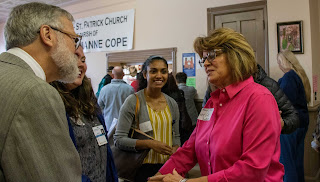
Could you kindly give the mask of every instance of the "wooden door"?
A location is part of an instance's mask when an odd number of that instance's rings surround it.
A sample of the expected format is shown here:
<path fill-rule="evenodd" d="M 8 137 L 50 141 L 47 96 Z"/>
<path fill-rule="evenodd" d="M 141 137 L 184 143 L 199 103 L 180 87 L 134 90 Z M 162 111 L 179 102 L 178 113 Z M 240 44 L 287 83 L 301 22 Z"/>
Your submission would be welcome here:
<path fill-rule="evenodd" d="M 239 32 L 244 35 L 247 40 L 252 47 L 255 53 L 257 63 L 258 62 L 265 70 L 266 68 L 265 53 L 264 32 L 263 10 L 254 10 L 254 11 L 235 13 L 228 14 L 222 15 L 216 15 L 215 18 L 215 28 L 225 27 L 233 29 L 238 32 Z"/>

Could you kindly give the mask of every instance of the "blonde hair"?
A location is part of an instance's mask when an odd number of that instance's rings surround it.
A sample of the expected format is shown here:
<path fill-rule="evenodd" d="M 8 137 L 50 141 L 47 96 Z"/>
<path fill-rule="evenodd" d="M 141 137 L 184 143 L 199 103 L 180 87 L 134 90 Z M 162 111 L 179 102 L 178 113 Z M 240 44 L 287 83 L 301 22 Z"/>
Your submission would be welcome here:
<path fill-rule="evenodd" d="M 286 70 L 290 70 L 291 69 L 295 71 L 298 75 L 302 81 L 304 88 L 307 102 L 310 102 L 311 98 L 311 88 L 309 80 L 305 72 L 305 71 L 301 65 L 298 60 L 292 52 L 288 50 L 281 52 L 279 52 L 277 56 L 279 65 Z M 280 58 L 282 59 L 279 59 Z"/>
<path fill-rule="evenodd" d="M 231 69 L 232 73 L 232 78 L 233 82 L 237 82 L 242 81 L 250 77 L 250 76 L 254 76 L 257 71 L 257 64 L 255 58 L 254 52 L 252 48 L 247 41 L 243 35 L 231 29 L 227 28 L 219 28 L 210 33 L 207 37 L 197 37 L 194 42 L 194 50 L 202 57 L 204 51 L 208 51 L 212 50 L 216 48 L 222 48 L 224 53 L 226 53 L 227 57 L 227 62 Z"/>

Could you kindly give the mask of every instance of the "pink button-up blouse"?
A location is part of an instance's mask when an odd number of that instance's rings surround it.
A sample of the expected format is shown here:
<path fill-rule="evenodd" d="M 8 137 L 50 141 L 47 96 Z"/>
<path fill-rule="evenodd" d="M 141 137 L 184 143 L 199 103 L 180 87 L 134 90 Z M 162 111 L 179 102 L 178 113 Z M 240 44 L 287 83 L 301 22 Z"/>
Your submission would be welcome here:
<path fill-rule="evenodd" d="M 281 127 L 280 116 L 277 104 L 272 94 L 264 87 L 254 82 L 252 76 L 246 80 L 239 83 L 230 85 L 222 89 L 219 89 L 212 93 L 210 98 L 204 108 L 213 108 L 213 112 L 211 116 L 210 120 L 206 121 L 198 119 L 196 127 L 188 141 L 174 154 L 170 158 L 159 171 L 162 174 L 172 173 L 174 167 L 182 175 L 189 171 L 196 163 L 199 163 L 202 176 L 207 176 L 209 182 L 245 182 L 249 181 L 260 182 L 282 182 L 284 171 L 283 165 L 279 162 L 280 150 L 280 139 Z"/>

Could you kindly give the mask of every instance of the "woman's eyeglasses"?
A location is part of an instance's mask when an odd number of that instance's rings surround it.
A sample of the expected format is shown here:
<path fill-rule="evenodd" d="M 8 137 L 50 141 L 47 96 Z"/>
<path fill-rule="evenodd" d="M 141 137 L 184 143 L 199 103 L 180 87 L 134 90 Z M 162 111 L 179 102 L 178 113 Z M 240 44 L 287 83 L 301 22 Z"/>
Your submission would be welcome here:
<path fill-rule="evenodd" d="M 215 49 L 211 51 L 208 52 L 206 56 L 205 56 L 200 60 L 199 61 L 200 66 L 203 67 L 206 60 L 207 60 L 211 63 L 212 63 L 214 59 L 218 56 L 223 53 L 223 49 L 218 48 L 220 49 Z"/>

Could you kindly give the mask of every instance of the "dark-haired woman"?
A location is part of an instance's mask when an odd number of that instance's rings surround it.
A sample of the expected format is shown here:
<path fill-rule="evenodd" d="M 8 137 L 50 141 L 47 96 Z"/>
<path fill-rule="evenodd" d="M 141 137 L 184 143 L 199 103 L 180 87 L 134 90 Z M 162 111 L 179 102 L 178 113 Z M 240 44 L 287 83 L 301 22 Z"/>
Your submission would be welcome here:
<path fill-rule="evenodd" d="M 84 55 L 81 45 L 76 51 L 78 58 L 78 66 L 80 73 L 77 79 L 72 83 L 65 84 L 57 81 L 51 83 L 51 85 L 57 89 L 64 103 L 66 109 L 70 136 L 74 144 L 78 151 L 80 157 L 82 168 L 82 181 L 109 182 L 119 182 L 114 164 L 111 150 L 108 143 L 106 143 L 106 138 L 105 136 L 106 130 L 101 112 L 97 105 L 97 100 L 92 89 L 91 81 L 84 75 L 87 69 L 85 61 L 86 57 Z"/>
<path fill-rule="evenodd" d="M 181 146 L 183 145 L 186 140 L 188 140 L 188 139 L 192 132 L 192 121 L 187 111 L 184 94 L 184 91 L 183 91 L 179 89 L 175 79 L 171 72 L 168 77 L 168 80 L 166 85 L 162 88 L 162 92 L 168 95 L 174 99 L 177 103 L 178 105 L 180 115 L 179 126 L 180 136 Z"/>
<path fill-rule="evenodd" d="M 135 151 L 143 149 L 151 149 L 137 173 L 135 180 L 140 182 L 147 181 L 148 177 L 153 176 L 177 149 L 180 145 L 179 124 L 179 111 L 177 103 L 169 96 L 161 92 L 162 87 L 166 84 L 168 77 L 168 66 L 167 62 L 163 57 L 157 56 L 150 56 L 143 65 L 142 72 L 137 79 L 139 80 L 139 91 L 136 93 L 139 99 L 140 107 L 139 117 L 138 115 L 141 130 L 155 139 L 156 140 L 139 140 L 128 138 L 128 134 L 131 126 L 137 127 L 133 121 L 136 103 L 136 95 L 130 95 L 122 106 L 120 111 L 117 128 L 114 136 L 115 144 L 119 149 L 130 151 Z"/>

